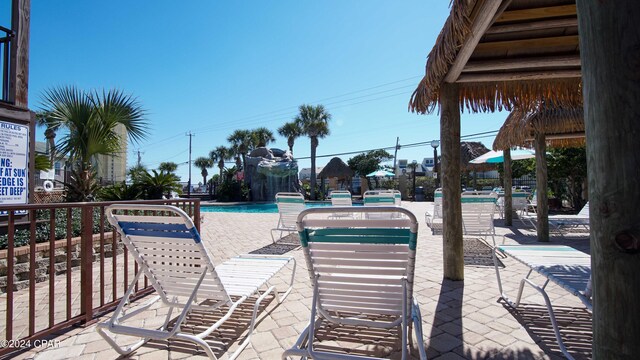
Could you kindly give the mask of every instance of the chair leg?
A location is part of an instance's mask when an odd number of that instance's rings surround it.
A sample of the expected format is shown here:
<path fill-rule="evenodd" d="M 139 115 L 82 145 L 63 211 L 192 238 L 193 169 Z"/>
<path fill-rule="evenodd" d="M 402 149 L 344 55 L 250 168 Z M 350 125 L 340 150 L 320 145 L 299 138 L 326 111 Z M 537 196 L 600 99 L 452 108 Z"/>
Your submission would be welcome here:
<path fill-rule="evenodd" d="M 277 294 L 277 291 L 274 286 L 272 286 L 264 292 L 256 301 L 253 308 L 252 318 L 251 321 L 246 338 L 240 345 L 238 349 L 229 357 L 229 360 L 235 359 L 250 343 L 251 337 L 254 331 L 255 324 L 257 319 L 257 312 L 261 303 L 264 299 L 269 293 L 274 292 Z"/>
<path fill-rule="evenodd" d="M 416 336 L 417 343 L 420 357 L 421 360 L 426 360 L 426 351 L 424 347 L 424 341 L 422 327 L 422 321 L 421 312 L 416 298 L 414 296 L 412 307 L 412 318 L 414 326 L 414 332 Z"/>

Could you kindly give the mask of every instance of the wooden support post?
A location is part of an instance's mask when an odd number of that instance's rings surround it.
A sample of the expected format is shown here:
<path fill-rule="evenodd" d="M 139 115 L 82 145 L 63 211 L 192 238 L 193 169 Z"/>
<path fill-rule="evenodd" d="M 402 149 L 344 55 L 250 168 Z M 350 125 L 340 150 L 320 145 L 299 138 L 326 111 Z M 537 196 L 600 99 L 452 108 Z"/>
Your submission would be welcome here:
<path fill-rule="evenodd" d="M 536 175 L 537 221 L 537 236 L 539 242 L 549 242 L 548 206 L 548 197 L 547 193 L 548 185 L 546 154 L 546 141 L 544 133 L 536 132 L 535 137 L 535 149 L 536 171 Z"/>
<path fill-rule="evenodd" d="M 458 85 L 446 83 L 441 86 L 440 94 L 441 98 L 441 121 L 440 126 L 441 130 L 441 156 L 443 203 L 443 245 L 444 277 L 451 280 L 464 280 L 464 267 L 461 208 L 460 155 L 460 122 L 459 89 Z"/>
<path fill-rule="evenodd" d="M 636 359 L 640 353 L 640 327 L 637 320 L 640 313 L 640 195 L 640 153 L 638 149 L 638 135 L 640 131 L 640 80 L 638 76 L 638 60 L 640 56 L 640 28 L 636 25 L 640 17 L 640 1 L 623 1 L 577 0 L 580 37 L 580 50 L 584 75 L 583 81 L 590 209 L 590 228 L 593 298 L 593 359 Z"/>
<path fill-rule="evenodd" d="M 503 164 L 504 170 L 504 217 L 506 226 L 512 226 L 512 215 L 513 211 L 512 198 L 512 179 L 511 156 L 510 149 L 505 149 L 503 152 L 503 156 L 504 160 Z"/>
<path fill-rule="evenodd" d="M 11 79 L 10 100 L 14 100 L 17 107 L 28 108 L 28 93 L 29 71 L 29 50 L 30 28 L 30 0 L 12 0 L 12 29 L 16 34 L 16 38 L 12 41 L 11 64 Z"/>

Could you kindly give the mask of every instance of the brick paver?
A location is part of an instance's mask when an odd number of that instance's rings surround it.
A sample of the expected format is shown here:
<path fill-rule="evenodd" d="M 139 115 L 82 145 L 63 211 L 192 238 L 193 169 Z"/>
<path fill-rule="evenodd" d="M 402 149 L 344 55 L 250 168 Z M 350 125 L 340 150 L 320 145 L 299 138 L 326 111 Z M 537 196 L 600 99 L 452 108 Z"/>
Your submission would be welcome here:
<path fill-rule="evenodd" d="M 535 290 L 525 288 L 524 306 L 517 310 L 511 310 L 498 301 L 498 290 L 493 266 L 465 266 L 465 282 L 443 281 L 442 250 L 442 235 L 432 235 L 424 223 L 424 212 L 433 204 L 404 202 L 403 206 L 414 212 L 420 221 L 419 240 L 415 279 L 415 292 L 422 310 L 424 338 L 428 356 L 432 359 L 558 359 L 560 355 L 541 297 Z M 261 320 L 253 337 L 253 345 L 244 350 L 238 359 L 279 359 L 283 350 L 291 346 L 307 323 L 312 292 L 302 252 L 298 249 L 288 252 L 297 258 L 298 269 L 293 291 L 283 304 L 277 306 L 273 300 L 261 313 Z M 270 244 L 269 230 L 278 222 L 276 214 L 203 213 L 202 234 L 216 264 L 238 254 L 245 253 Z M 60 348 L 34 349 L 18 355 L 18 359 L 116 359 L 119 355 L 96 334 L 95 325 L 68 331 L 54 338 L 60 342 Z M 549 284 L 548 291 L 569 339 L 569 351 L 582 359 L 590 357 L 591 332 L 591 317 L 578 300 L 553 284 Z M 362 332 L 362 328 L 345 328 L 337 329 L 339 338 L 327 333 L 318 335 L 323 341 L 319 346 L 336 349 L 347 348 L 354 354 L 400 357 L 394 330 Z M 132 359 L 204 359 L 204 353 L 193 344 L 172 340 L 150 343 L 125 358 Z M 233 322 L 223 330 L 224 338 L 206 338 L 218 356 L 224 358 L 233 351 L 246 334 L 246 313 L 252 308 L 250 304 L 239 311 L 241 319 Z M 535 233 L 520 227 L 505 228 L 497 219 L 497 241 L 510 244 L 535 242 Z M 511 259 L 500 259 L 505 266 L 502 276 L 505 290 L 513 294 L 527 268 Z M 552 236 L 552 243 L 562 243 L 588 251 L 588 237 L 584 234 L 561 237 Z M 155 306 L 137 322 L 155 326 L 166 311 Z M 202 315 L 194 321 L 205 321 L 209 317 Z M 128 341 L 123 337 L 117 337 L 121 341 Z"/>

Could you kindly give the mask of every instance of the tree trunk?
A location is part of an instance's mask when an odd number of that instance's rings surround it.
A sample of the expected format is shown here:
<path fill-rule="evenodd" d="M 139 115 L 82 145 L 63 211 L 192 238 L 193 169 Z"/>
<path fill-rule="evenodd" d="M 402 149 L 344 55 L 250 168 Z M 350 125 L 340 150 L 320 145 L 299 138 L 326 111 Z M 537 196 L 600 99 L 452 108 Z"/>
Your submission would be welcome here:
<path fill-rule="evenodd" d="M 316 150 L 318 141 L 316 137 L 311 137 L 311 156 L 310 154 L 311 161 L 310 194 L 310 200 L 316 200 L 315 188 L 316 184 Z"/>
<path fill-rule="evenodd" d="M 441 158 L 442 175 L 443 208 L 444 274 L 445 278 L 453 280 L 464 280 L 463 240 L 462 235 L 460 164 L 461 159 L 460 144 L 460 122 L 459 89 L 457 84 L 443 84 L 441 90 L 441 133 L 440 137 L 442 145 Z"/>
<path fill-rule="evenodd" d="M 536 178 L 537 216 L 537 236 L 539 242 L 549 242 L 548 203 L 548 197 L 547 192 L 548 186 L 547 181 L 546 144 L 545 134 L 536 131 L 535 139 Z"/>
<path fill-rule="evenodd" d="M 640 353 L 640 327 L 637 322 L 640 311 L 640 225 L 640 153 L 638 149 L 638 137 L 640 129 L 640 81 L 638 69 L 640 58 L 640 29 L 637 25 L 640 14 L 640 1 L 623 1 L 577 0 L 579 23 L 587 143 L 588 181 L 590 208 L 590 232 L 593 291 L 593 359 L 636 359 Z"/>
<path fill-rule="evenodd" d="M 504 206 L 503 208 L 504 212 L 505 226 L 512 226 L 513 209 L 512 194 L 512 179 L 511 156 L 510 149 L 505 149 L 503 152 L 504 163 L 503 161 L 504 173 L 503 181 L 504 183 Z"/>

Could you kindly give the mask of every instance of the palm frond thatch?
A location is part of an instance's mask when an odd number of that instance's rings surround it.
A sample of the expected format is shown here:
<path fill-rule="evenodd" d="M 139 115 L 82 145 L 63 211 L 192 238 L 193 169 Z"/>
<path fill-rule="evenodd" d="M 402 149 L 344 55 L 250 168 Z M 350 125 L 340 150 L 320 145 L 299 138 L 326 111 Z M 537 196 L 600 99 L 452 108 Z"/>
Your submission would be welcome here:
<path fill-rule="evenodd" d="M 534 110 L 526 110 L 521 108 L 517 108 L 512 111 L 499 131 L 493 144 L 493 150 L 502 150 L 518 146 L 530 147 L 533 139 L 536 133 L 543 133 L 548 136 L 554 136 L 546 140 L 549 147 L 568 147 L 583 146 L 585 143 L 585 137 L 580 137 L 562 138 L 561 135 L 566 134 L 584 133 L 585 129 L 583 108 L 581 106 L 575 107 L 564 107 L 540 103 Z"/>
<path fill-rule="evenodd" d="M 332 177 L 341 178 L 350 178 L 354 176 L 354 171 L 345 163 L 338 157 L 333 157 L 329 162 L 323 169 L 319 174 L 319 178 L 334 178 Z"/>
<path fill-rule="evenodd" d="M 459 100 L 461 112 L 466 109 L 473 112 L 504 110 L 511 110 L 516 106 L 533 108 L 538 102 L 552 99 L 558 106 L 573 106 L 582 104 L 581 77 L 573 78 L 541 78 L 533 80 L 507 81 L 470 82 L 458 83 L 459 89 Z M 440 88 L 466 41 L 473 35 L 471 29 L 474 22 L 481 14 L 482 5 L 488 0 L 452 0 L 450 13 L 427 59 L 425 75 L 412 95 L 409 104 L 410 111 L 422 114 L 432 113 L 440 104 Z"/>

